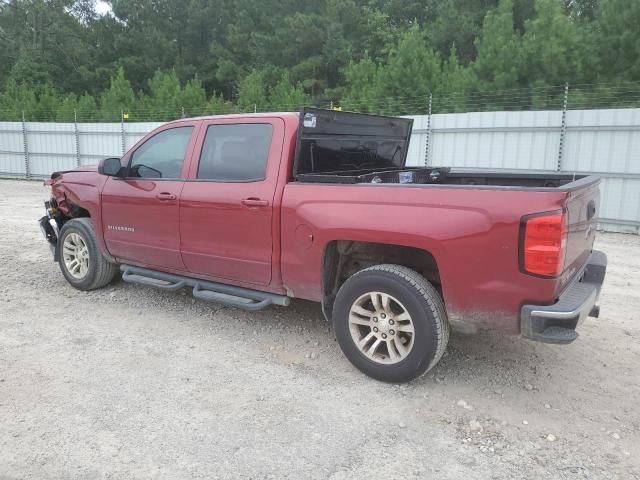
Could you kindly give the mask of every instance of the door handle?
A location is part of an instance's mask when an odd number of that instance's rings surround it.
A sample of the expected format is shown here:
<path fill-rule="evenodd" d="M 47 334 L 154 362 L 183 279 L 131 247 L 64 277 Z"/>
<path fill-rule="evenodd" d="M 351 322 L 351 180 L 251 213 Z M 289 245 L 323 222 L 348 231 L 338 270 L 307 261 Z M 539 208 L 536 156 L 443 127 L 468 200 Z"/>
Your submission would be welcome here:
<path fill-rule="evenodd" d="M 250 197 L 252 198 L 246 198 L 241 201 L 242 205 L 249 207 L 266 207 L 270 204 L 267 200 L 263 200 L 258 198 Z"/>
<path fill-rule="evenodd" d="M 166 192 L 162 192 L 158 194 L 155 197 L 162 201 L 169 201 L 174 200 L 177 198 L 176 195 Z"/>

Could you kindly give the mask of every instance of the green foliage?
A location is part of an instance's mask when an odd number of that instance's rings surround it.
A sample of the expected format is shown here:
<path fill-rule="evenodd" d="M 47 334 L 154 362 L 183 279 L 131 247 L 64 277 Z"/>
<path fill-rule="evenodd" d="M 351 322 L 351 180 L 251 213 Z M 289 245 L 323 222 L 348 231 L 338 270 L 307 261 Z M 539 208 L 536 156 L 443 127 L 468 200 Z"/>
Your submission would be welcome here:
<path fill-rule="evenodd" d="M 439 56 L 429 45 L 422 30 L 417 26 L 413 26 L 401 37 L 397 45 L 391 49 L 387 62 L 379 68 L 378 73 L 380 82 L 379 87 L 379 95 L 394 97 L 420 97 L 424 99 L 429 93 L 438 91 L 440 85 L 441 63 Z"/>
<path fill-rule="evenodd" d="M 482 91 L 513 89 L 521 85 L 524 74 L 523 66 L 524 62 L 521 35 L 514 29 L 513 0 L 500 0 L 498 7 L 494 10 L 488 11 L 485 17 L 482 30 L 475 43 L 479 55 L 473 65 L 474 70 L 478 78 L 478 88 Z"/>
<path fill-rule="evenodd" d="M 551 107 L 556 107 L 561 104 L 560 95 L 562 91 L 550 92 L 548 87 L 568 82 L 572 84 L 580 81 L 583 67 L 581 57 L 575 54 L 580 51 L 580 41 L 577 24 L 571 18 L 565 14 L 563 6 L 555 0 L 535 0 L 536 16 L 525 23 L 526 30 L 522 38 L 523 55 L 525 63 L 524 72 L 529 83 L 535 86 L 532 97 L 532 104 L 538 108 Z"/>
<path fill-rule="evenodd" d="M 280 80 L 269 91 L 269 105 L 270 109 L 281 111 L 292 111 L 299 110 L 301 106 L 310 103 L 310 98 L 305 94 L 301 84 L 293 85 L 290 80 L 288 74 L 284 72 Z"/>
<path fill-rule="evenodd" d="M 618 81 L 638 81 L 640 77 L 640 26 L 640 2 L 636 0 L 609 0 L 601 2 L 596 10 L 595 23 L 592 27 L 593 34 L 590 39 L 593 53 L 597 59 L 592 65 L 598 75 L 598 79 L 607 78 L 614 72 Z"/>
<path fill-rule="evenodd" d="M 293 110 L 304 104 L 328 105 L 332 102 L 346 109 L 393 114 L 424 113 L 431 94 L 434 112 L 498 109 L 557 108 L 562 104 L 565 81 L 571 85 L 569 100 L 582 107 L 636 105 L 640 97 L 640 1 L 629 0 L 315 0 L 109 0 L 113 11 L 103 16 L 96 14 L 93 0 L 0 0 L 0 119 L 20 119 L 69 121 L 120 120 L 121 111 L 130 112 L 129 121 L 170 119 L 184 116 L 241 111 Z"/>
<path fill-rule="evenodd" d="M 443 65 L 439 83 L 440 89 L 433 102 L 432 112 L 462 112 L 474 109 L 475 105 L 472 102 L 470 98 L 478 82 L 477 77 L 472 67 L 459 64 L 455 44 L 451 49 L 448 59 Z"/>
<path fill-rule="evenodd" d="M 424 107 L 426 97 L 440 88 L 441 73 L 441 61 L 437 53 L 430 48 L 421 29 L 417 26 L 413 26 L 402 35 L 396 45 L 391 48 L 385 61 L 377 64 L 367 57 L 361 61 L 347 67 L 346 74 L 349 89 L 344 100 L 343 105 L 356 110 L 394 114 L 403 110 L 415 99 Z"/>
<path fill-rule="evenodd" d="M 240 80 L 238 87 L 238 94 L 237 103 L 240 109 L 247 111 L 254 109 L 258 105 L 262 105 L 266 103 L 267 95 L 267 87 L 265 81 L 265 75 L 263 71 L 254 70 Z"/>
<path fill-rule="evenodd" d="M 199 115 L 206 113 L 204 107 L 207 103 L 206 92 L 197 74 L 193 79 L 189 80 L 180 92 L 180 107 L 184 109 L 186 116 Z"/>
<path fill-rule="evenodd" d="M 175 117 L 181 112 L 182 102 L 182 89 L 179 81 L 174 71 L 166 73 L 156 71 L 149 83 L 149 94 L 141 99 L 140 104 L 141 108 L 153 118 Z"/>
<path fill-rule="evenodd" d="M 127 112 L 133 109 L 136 104 L 136 97 L 130 83 L 124 76 L 124 70 L 121 66 L 115 77 L 111 78 L 110 87 L 101 94 L 99 105 L 101 118 L 107 121 L 120 121 L 122 112 Z"/>

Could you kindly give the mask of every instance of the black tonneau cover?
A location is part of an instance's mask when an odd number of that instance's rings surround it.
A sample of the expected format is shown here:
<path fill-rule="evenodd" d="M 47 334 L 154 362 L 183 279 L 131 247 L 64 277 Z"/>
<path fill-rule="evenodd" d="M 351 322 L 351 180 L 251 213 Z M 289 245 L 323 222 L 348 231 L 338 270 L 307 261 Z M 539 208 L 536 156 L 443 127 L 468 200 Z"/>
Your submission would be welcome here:
<path fill-rule="evenodd" d="M 413 120 L 409 119 L 337 111 L 314 108 L 303 108 L 301 112 L 293 173 L 295 178 L 301 180 L 309 176 L 354 172 L 392 171 L 404 169 L 406 160 Z"/>

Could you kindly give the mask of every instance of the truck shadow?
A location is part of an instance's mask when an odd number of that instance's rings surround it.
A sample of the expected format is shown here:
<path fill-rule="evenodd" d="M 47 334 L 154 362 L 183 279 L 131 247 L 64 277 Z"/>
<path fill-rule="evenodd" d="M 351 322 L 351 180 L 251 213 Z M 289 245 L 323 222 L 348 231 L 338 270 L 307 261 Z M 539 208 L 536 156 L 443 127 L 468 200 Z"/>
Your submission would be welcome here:
<path fill-rule="evenodd" d="M 177 303 L 202 315 L 204 321 L 218 321 L 221 314 L 231 329 L 254 331 L 266 328 L 271 343 L 282 358 L 272 357 L 275 363 L 294 363 L 311 372 L 319 370 L 330 370 L 347 384 L 357 377 L 365 383 L 368 379 L 351 366 L 340 350 L 330 323 L 325 320 L 318 303 L 296 299 L 287 307 L 272 306 L 258 312 L 249 312 L 196 300 L 192 305 L 192 298 L 188 289 L 182 292 L 160 292 L 151 298 L 146 287 L 131 286 L 118 279 L 111 288 L 145 299 L 154 298 L 152 308 L 156 308 L 158 299 L 164 299 L 169 303 Z M 521 338 L 484 334 L 468 335 L 452 332 L 447 350 L 438 364 L 424 376 L 411 382 L 410 386 L 432 388 L 434 383 L 447 385 L 470 382 L 487 389 L 535 383 L 538 376 L 549 376 L 566 369 L 566 363 L 584 363 L 589 361 L 582 348 L 575 346 L 554 346 L 535 343 Z M 315 358 L 305 358 L 313 353 Z"/>
<path fill-rule="evenodd" d="M 471 382 L 484 388 L 493 389 L 512 386 L 523 387 L 528 384 L 545 383 L 542 379 L 564 371 L 567 363 L 588 362 L 581 348 L 575 345 L 563 346 L 541 344 L 515 336 L 503 336 L 487 334 L 479 334 L 471 335 L 452 332 L 447 350 L 438 364 L 424 376 L 411 382 L 412 387 L 434 383 L 453 384 Z M 303 328 L 306 336 L 313 342 L 331 343 L 330 353 L 339 359 L 343 357 L 332 329 L 328 331 L 329 326 L 316 303 L 299 300 L 295 300 L 281 315 L 282 320 L 295 328 Z M 277 310 L 273 307 L 264 311 L 265 316 Z M 353 375 L 360 374 L 353 368 Z M 330 362 L 325 358 L 321 363 Z"/>

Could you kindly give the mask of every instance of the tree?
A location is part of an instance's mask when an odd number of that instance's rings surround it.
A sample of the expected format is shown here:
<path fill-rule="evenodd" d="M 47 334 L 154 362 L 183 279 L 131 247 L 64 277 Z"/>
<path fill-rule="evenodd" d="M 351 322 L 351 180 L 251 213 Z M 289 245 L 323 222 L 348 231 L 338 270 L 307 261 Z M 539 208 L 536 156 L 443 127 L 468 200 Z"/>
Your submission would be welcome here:
<path fill-rule="evenodd" d="M 344 108 L 354 111 L 375 111 L 375 103 L 377 100 L 379 90 L 378 67 L 377 63 L 367 56 L 360 61 L 350 63 L 345 69 L 346 93 L 341 102 Z"/>
<path fill-rule="evenodd" d="M 207 99 L 206 92 L 197 74 L 193 79 L 189 80 L 182 90 L 180 97 L 180 101 L 181 105 L 184 109 L 186 116 L 199 115 L 204 115 L 207 111 Z M 214 92 L 214 97 L 216 96 Z"/>
<path fill-rule="evenodd" d="M 581 106 L 634 105 L 634 99 L 640 99 L 640 2 L 633 0 L 318 0 L 111 0 L 112 12 L 98 16 L 93 0 L 0 0 L 0 117 L 21 118 L 22 109 L 32 117 L 69 119 L 80 110 L 85 119 L 120 120 L 120 110 L 130 110 L 132 120 L 172 118 L 205 112 L 266 110 L 272 106 L 306 103 L 325 105 L 333 101 L 348 109 L 395 114 L 424 112 L 431 92 L 435 111 L 460 111 L 471 109 L 559 108 L 564 82 L 570 82 L 570 101 Z M 620 86 L 593 86 L 621 82 Z"/>
<path fill-rule="evenodd" d="M 149 83 L 149 94 L 143 97 L 139 103 L 140 109 L 146 117 L 152 120 L 168 118 L 177 118 L 181 116 L 182 106 L 182 89 L 179 81 L 176 75 L 175 71 L 165 72 L 157 71 Z"/>
<path fill-rule="evenodd" d="M 367 111 L 390 114 L 405 113 L 409 110 L 424 111 L 429 93 L 440 91 L 441 61 L 437 54 L 429 47 L 422 31 L 418 26 L 413 26 L 401 36 L 397 44 L 391 48 L 386 63 L 376 64 L 367 57 L 360 62 L 352 64 L 345 71 L 348 89 L 344 104 L 351 106 L 359 106 Z"/>
<path fill-rule="evenodd" d="M 432 0 L 426 4 L 425 8 L 428 13 L 424 25 L 432 46 L 442 57 L 449 56 L 451 48 L 455 47 L 458 60 L 462 65 L 467 65 L 475 59 L 476 53 L 474 41 L 482 27 L 483 19 L 488 8 L 495 8 L 497 0 Z"/>
<path fill-rule="evenodd" d="M 121 117 L 121 112 L 133 110 L 136 105 L 136 97 L 130 83 L 125 77 L 122 66 L 117 72 L 116 76 L 111 79 L 110 88 L 103 92 L 100 98 L 100 115 L 105 120 L 120 121 Z"/>
<path fill-rule="evenodd" d="M 8 79 L 4 92 L 0 97 L 0 111 L 5 119 L 15 121 L 22 120 L 23 115 L 27 118 L 32 118 L 37 110 L 37 104 L 38 100 L 34 89 L 25 84 L 17 84 L 14 79 Z"/>
<path fill-rule="evenodd" d="M 381 110 L 390 113 L 406 110 L 407 102 L 415 105 L 415 111 L 424 111 L 426 98 L 432 93 L 438 93 L 441 88 L 441 60 L 439 56 L 429 45 L 422 30 L 417 26 L 412 26 L 401 38 L 397 46 L 390 51 L 387 63 L 378 70 L 380 81 L 378 94 L 380 98 L 385 97 L 394 98 L 388 102 L 389 107 Z"/>
<path fill-rule="evenodd" d="M 525 23 L 525 32 L 522 38 L 523 71 L 532 90 L 532 104 L 539 108 L 548 107 L 558 107 L 562 105 L 563 85 L 567 82 L 573 83 L 581 78 L 582 65 L 581 60 L 581 47 L 577 24 L 570 17 L 565 14 L 563 5 L 555 0 L 535 0 L 535 6 L 536 16 Z"/>
<path fill-rule="evenodd" d="M 440 87 L 439 91 L 435 98 L 432 108 L 433 112 L 461 112 L 468 111 L 469 108 L 473 109 L 475 105 L 471 104 L 471 95 L 477 90 L 477 78 L 472 68 L 473 67 L 461 65 L 458 60 L 457 51 L 454 44 L 450 51 L 449 57 L 443 65 L 439 83 Z"/>
<path fill-rule="evenodd" d="M 592 67 L 597 71 L 597 79 L 604 79 L 619 81 L 640 81 L 640 27 L 640 3 L 636 0 L 609 0 L 600 3 L 596 11 L 595 20 L 598 28 L 592 30 L 591 54 L 596 54 Z"/>
<path fill-rule="evenodd" d="M 0 83 L 10 78 L 19 83 L 29 83 L 33 85 L 48 83 L 63 91 L 73 91 L 92 81 L 90 65 L 93 48 L 89 41 L 89 24 L 82 22 L 78 14 L 87 3 L 87 0 L 57 0 L 53 1 L 39 0 L 15 0 L 0 3 L 0 41 L 2 45 L 0 56 Z"/>
<path fill-rule="evenodd" d="M 237 103 L 239 107 L 245 111 L 250 111 L 255 107 L 256 109 L 258 105 L 262 106 L 267 103 L 267 87 L 265 83 L 264 72 L 258 70 L 254 70 L 244 77 L 239 83 L 238 88 Z"/>
<path fill-rule="evenodd" d="M 508 108 L 513 99 L 511 92 L 505 92 L 519 87 L 526 84 L 524 72 L 524 59 L 521 35 L 514 29 L 513 6 L 513 0 L 500 0 L 498 7 L 494 10 L 489 11 L 485 16 L 482 29 L 476 41 L 477 57 L 473 65 L 473 69 L 478 78 L 478 89 L 486 94 L 482 97 L 476 97 L 481 101 L 492 105 L 498 108 Z M 493 93 L 497 91 L 503 92 Z"/>
<path fill-rule="evenodd" d="M 281 79 L 274 87 L 270 89 L 269 96 L 269 104 L 272 109 L 280 111 L 294 111 L 299 110 L 301 106 L 309 104 L 310 99 L 304 92 L 300 84 L 294 85 L 290 82 L 288 73 L 284 72 Z"/>

